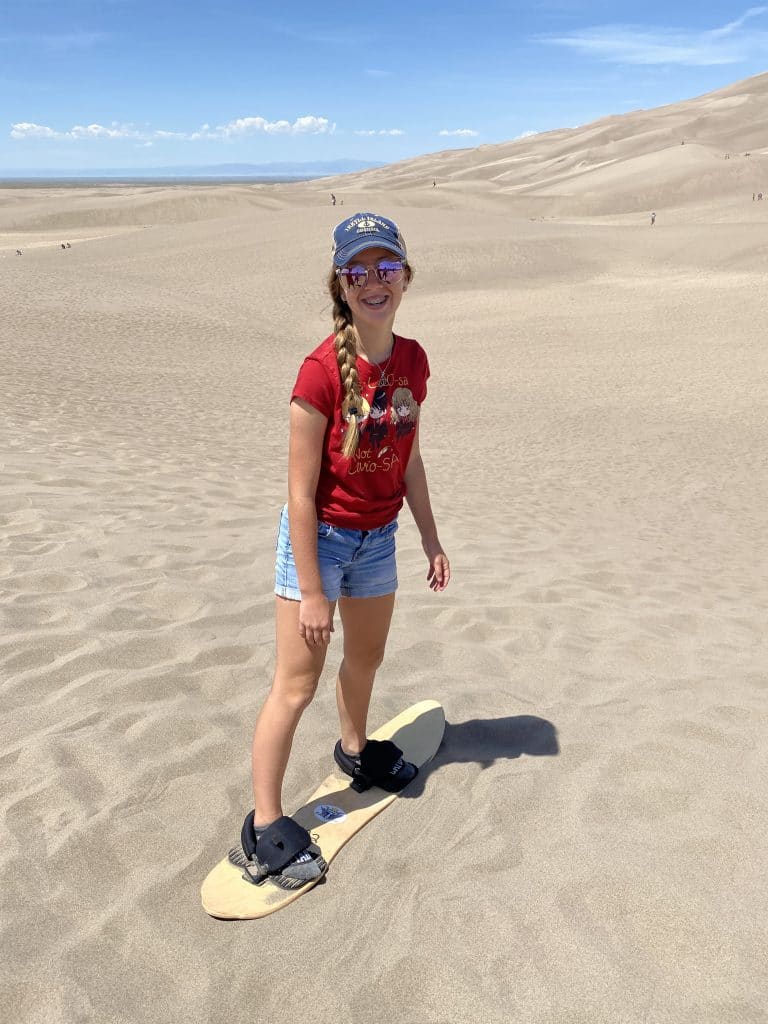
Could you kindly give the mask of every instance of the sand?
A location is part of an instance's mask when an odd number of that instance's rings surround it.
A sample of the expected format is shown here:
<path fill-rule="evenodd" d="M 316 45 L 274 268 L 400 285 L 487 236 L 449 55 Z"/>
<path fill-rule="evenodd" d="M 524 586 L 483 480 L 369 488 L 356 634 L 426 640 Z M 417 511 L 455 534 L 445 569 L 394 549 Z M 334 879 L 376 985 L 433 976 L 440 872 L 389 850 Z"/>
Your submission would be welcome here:
<path fill-rule="evenodd" d="M 723 95 L 714 94 L 709 145 L 685 146 L 685 181 L 647 111 L 625 116 L 616 164 L 587 190 L 574 169 L 548 198 L 535 172 L 565 146 L 571 168 L 594 146 L 595 129 L 519 142 L 519 187 L 472 171 L 478 150 L 333 183 L 344 209 L 329 206 L 327 181 L 302 185 L 0 190 L 0 377 L 3 395 L 0 502 L 0 802 L 4 838 L 0 852 L 3 1019 L 16 1024 L 263 1021 L 576 1024 L 746 1024 L 768 1020 L 766 852 L 768 525 L 766 294 L 768 201 L 752 202 L 753 178 L 768 184 L 767 152 L 714 159 L 760 128 L 745 100 L 718 121 Z M 272 579 L 275 530 L 285 491 L 287 399 L 299 360 L 330 328 L 323 282 L 331 228 L 341 214 L 371 207 L 397 218 L 418 271 L 396 325 L 428 348 L 433 374 L 421 431 L 434 505 L 455 578 L 442 596 L 429 593 L 416 530 L 405 512 L 399 536 L 400 598 L 370 714 L 375 726 L 421 698 L 439 698 L 449 721 L 443 748 L 413 797 L 396 802 L 335 859 L 327 882 L 283 912 L 256 923 L 215 922 L 199 908 L 199 882 L 237 836 L 250 800 L 249 737 L 273 667 Z M 317 698 L 303 717 L 285 784 L 286 807 L 296 806 L 328 771 L 337 731 L 332 683 L 340 644 L 336 636 Z M 729 95 L 761 93 L 765 75 Z"/>

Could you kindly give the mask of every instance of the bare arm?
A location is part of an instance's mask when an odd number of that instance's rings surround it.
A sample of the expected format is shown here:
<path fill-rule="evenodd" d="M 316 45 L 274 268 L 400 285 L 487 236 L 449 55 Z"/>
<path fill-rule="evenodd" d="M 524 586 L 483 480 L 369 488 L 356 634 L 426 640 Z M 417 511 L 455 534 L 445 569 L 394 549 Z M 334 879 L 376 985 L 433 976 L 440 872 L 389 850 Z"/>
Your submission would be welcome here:
<path fill-rule="evenodd" d="M 315 500 L 321 464 L 323 441 L 327 424 L 326 417 L 311 405 L 300 399 L 294 399 L 290 408 L 290 431 L 288 473 L 288 509 L 291 541 L 301 595 L 299 618 L 299 634 L 312 646 L 328 644 L 333 627 L 329 602 L 323 592 L 317 554 L 317 518 Z"/>
<path fill-rule="evenodd" d="M 419 432 L 417 423 L 414 441 L 404 478 L 406 486 L 406 500 L 419 530 L 423 547 L 429 563 L 427 579 L 432 590 L 443 591 L 450 581 L 450 564 L 439 540 L 431 506 L 425 470 L 419 447 Z"/>

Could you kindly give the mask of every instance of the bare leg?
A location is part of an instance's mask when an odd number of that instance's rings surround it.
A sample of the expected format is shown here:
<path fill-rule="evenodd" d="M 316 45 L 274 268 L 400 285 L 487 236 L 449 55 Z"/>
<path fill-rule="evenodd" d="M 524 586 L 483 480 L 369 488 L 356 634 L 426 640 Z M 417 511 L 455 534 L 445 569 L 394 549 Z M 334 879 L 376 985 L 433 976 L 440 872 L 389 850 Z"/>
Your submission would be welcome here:
<path fill-rule="evenodd" d="M 395 598 L 395 593 L 375 598 L 339 598 L 339 607 L 344 633 L 344 653 L 338 676 L 336 691 L 341 730 L 342 750 L 351 755 L 359 754 L 366 742 L 366 723 L 371 694 L 376 672 L 383 659 Z"/>
<path fill-rule="evenodd" d="M 252 764 L 255 816 L 255 825 L 269 824 L 283 814 L 281 799 L 282 784 L 296 728 L 303 712 L 313 698 L 325 660 L 327 647 L 310 647 L 298 633 L 299 602 L 276 597 L 276 642 L 277 654 L 274 682 L 257 720 L 253 739 Z"/>

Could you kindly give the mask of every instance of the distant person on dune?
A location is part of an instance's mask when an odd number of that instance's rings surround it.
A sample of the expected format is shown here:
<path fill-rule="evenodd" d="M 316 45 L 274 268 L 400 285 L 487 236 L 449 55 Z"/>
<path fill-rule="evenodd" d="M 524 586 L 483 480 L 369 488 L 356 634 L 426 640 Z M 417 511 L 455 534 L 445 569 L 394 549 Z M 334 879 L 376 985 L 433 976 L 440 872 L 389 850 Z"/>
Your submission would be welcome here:
<path fill-rule="evenodd" d="M 332 192 L 330 195 L 331 202 L 334 207 L 336 204 L 336 198 L 335 196 Z"/>
<path fill-rule="evenodd" d="M 650 222 L 651 226 L 654 226 L 656 221 L 656 213 L 652 212 L 650 216 Z"/>

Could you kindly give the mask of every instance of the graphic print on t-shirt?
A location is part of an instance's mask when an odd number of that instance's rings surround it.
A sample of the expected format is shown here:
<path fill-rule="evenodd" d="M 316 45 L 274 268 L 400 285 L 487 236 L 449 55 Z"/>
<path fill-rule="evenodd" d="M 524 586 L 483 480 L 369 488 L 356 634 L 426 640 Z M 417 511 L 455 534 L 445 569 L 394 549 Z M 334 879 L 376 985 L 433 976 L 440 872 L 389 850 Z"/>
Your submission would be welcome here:
<path fill-rule="evenodd" d="M 407 376 L 390 374 L 377 382 L 369 403 L 363 399 L 364 415 L 359 417 L 360 441 L 357 451 L 348 462 L 347 472 L 352 476 L 362 473 L 370 474 L 382 471 L 389 472 L 401 462 L 401 455 L 397 445 L 415 430 L 419 407 L 408 384 Z M 393 384 L 397 384 L 390 397 L 388 393 Z M 348 420 L 348 416 L 343 408 L 344 417 Z"/>
<path fill-rule="evenodd" d="M 363 357 L 358 358 L 359 396 L 353 400 L 346 395 L 339 370 L 334 335 L 330 335 L 303 361 L 290 399 L 306 402 L 327 419 L 316 497 L 317 517 L 324 522 L 352 529 L 371 530 L 392 521 L 402 506 L 406 491 L 404 476 L 416 435 L 421 404 L 426 397 L 429 366 L 425 353 L 417 341 L 397 336 L 387 367 L 383 369 L 367 362 Z M 355 416 L 359 433 L 358 448 L 350 458 L 343 454 L 344 439 L 351 415 Z"/>
<path fill-rule="evenodd" d="M 362 429 L 362 425 L 369 415 L 370 409 L 369 402 L 361 395 L 361 400 L 358 406 L 354 404 L 354 399 L 347 397 L 342 401 L 342 416 L 347 423 L 351 414 L 356 415 L 358 427 Z"/>
<path fill-rule="evenodd" d="M 388 424 L 386 415 L 387 407 L 387 393 L 385 387 L 377 387 L 370 409 L 368 419 L 363 430 L 363 439 L 365 443 L 369 444 L 374 452 L 378 452 L 387 436 Z"/>
<path fill-rule="evenodd" d="M 395 435 L 398 440 L 415 430 L 419 408 L 410 389 L 406 387 L 399 387 L 393 392 L 392 399 L 391 418 L 395 426 Z"/>

